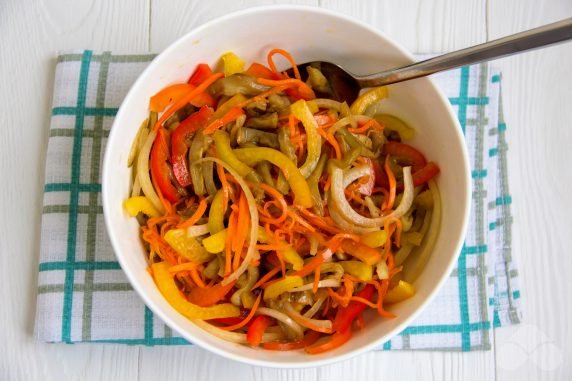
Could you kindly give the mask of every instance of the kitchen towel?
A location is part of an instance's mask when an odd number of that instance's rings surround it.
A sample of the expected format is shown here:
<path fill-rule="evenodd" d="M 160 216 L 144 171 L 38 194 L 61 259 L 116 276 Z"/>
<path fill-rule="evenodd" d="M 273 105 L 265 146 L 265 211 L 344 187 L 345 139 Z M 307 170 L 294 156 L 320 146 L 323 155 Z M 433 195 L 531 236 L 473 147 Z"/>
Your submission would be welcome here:
<path fill-rule="evenodd" d="M 189 343 L 168 327 L 149 310 L 131 287 L 117 262 L 105 229 L 101 200 L 101 163 L 108 135 L 118 108 L 133 82 L 153 58 L 154 54 L 137 54 L 123 55 L 85 50 L 65 52 L 57 57 L 44 189 L 35 335 L 41 341 L 73 343 L 79 342 L 154 345 L 184 345 Z M 480 64 L 437 74 L 434 79 L 450 100 L 464 133 L 470 156 L 472 175 L 472 202 L 469 228 L 457 265 L 438 295 L 428 307 L 409 327 L 378 349 L 412 349 L 462 351 L 490 349 L 493 340 L 492 329 L 520 322 L 518 272 L 511 254 L 511 196 L 508 189 L 506 125 L 502 116 L 501 74 L 488 64 Z"/>

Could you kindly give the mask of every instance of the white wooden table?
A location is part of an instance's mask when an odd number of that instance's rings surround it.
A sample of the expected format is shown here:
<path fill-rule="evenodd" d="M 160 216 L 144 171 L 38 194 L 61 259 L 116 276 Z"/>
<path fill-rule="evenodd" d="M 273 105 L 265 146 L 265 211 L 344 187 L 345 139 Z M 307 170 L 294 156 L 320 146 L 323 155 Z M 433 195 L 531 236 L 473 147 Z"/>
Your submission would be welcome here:
<path fill-rule="evenodd" d="M 503 69 L 505 114 L 508 125 L 510 184 L 514 200 L 514 254 L 520 266 L 524 319 L 520 326 L 496 330 L 492 351 L 460 353 L 412 352 L 388 353 L 370 353 L 340 364 L 309 370 L 280 370 L 257 368 L 228 361 L 197 348 L 130 347 L 119 345 L 59 345 L 39 343 L 32 338 L 38 257 L 43 176 L 56 50 L 72 48 L 87 48 L 129 52 L 160 51 L 181 35 L 210 19 L 238 9 L 268 3 L 301 3 L 341 11 L 384 31 L 411 50 L 417 52 L 449 51 L 572 16 L 572 1 L 448 0 L 417 1 L 413 0 L 305 0 L 291 1 L 249 0 L 202 1 L 194 0 L 124 0 L 120 1 L 70 0 L 0 0 L 0 178 L 2 182 L 0 197 L 0 380 L 55 379 L 151 380 L 170 379 L 208 380 L 286 380 L 473 379 L 572 379 L 572 302 L 572 254 L 572 199 L 569 192 L 572 185 L 571 156 L 572 134 L 572 43 L 497 61 L 496 65 Z"/>

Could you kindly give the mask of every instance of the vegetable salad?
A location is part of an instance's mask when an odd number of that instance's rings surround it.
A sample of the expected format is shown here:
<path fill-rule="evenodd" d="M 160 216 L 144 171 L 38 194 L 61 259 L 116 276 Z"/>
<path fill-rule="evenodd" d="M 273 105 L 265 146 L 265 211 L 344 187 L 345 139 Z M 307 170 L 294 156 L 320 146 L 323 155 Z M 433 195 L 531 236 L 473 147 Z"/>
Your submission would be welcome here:
<path fill-rule="evenodd" d="M 204 329 L 225 340 L 271 350 L 303 350 L 310 354 L 318 354 L 341 346 L 366 324 L 363 314 L 368 310 L 386 320 L 395 316 L 386 307 L 415 295 L 413 283 L 428 259 L 440 226 L 440 197 L 434 179 L 440 168 L 407 142 L 416 132 L 396 116 L 373 113 L 388 95 L 386 86 L 364 91 L 351 105 L 335 100 L 330 84 L 318 67 L 309 67 L 301 74 L 289 52 L 275 48 L 268 53 L 268 64 L 254 63 L 248 66 L 232 52 L 224 54 L 216 71 L 206 64 L 199 64 L 187 82 L 169 85 L 150 98 L 148 119 L 143 122 L 132 145 L 128 164 L 135 169 L 131 195 L 124 203 L 125 211 L 138 220 L 149 263 L 149 271 L 162 295 L 179 312 Z M 288 60 L 293 69 L 293 77 L 276 69 L 275 59 Z"/>

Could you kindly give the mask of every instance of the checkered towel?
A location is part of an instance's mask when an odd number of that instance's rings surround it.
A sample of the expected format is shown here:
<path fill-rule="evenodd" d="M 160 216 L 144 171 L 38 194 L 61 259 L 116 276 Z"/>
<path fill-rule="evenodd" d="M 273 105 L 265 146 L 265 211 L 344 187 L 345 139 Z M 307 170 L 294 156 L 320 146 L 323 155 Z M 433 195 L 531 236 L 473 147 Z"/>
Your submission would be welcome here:
<path fill-rule="evenodd" d="M 52 113 L 46 162 L 46 174 L 44 190 L 36 324 L 35 329 L 38 339 L 49 342 L 98 342 L 155 345 L 189 344 L 153 315 L 132 289 L 116 260 L 105 230 L 100 195 L 101 187 L 100 168 L 107 137 L 118 108 L 129 87 L 155 55 L 116 55 L 109 52 L 75 51 L 59 55 L 56 70 Z M 469 229 L 457 266 L 439 294 L 421 316 L 399 335 L 383 345 L 383 349 L 479 350 L 491 348 L 491 329 L 520 322 L 518 274 L 511 256 L 511 197 L 508 190 L 506 152 L 507 146 L 501 103 L 501 75 L 485 63 L 436 75 L 435 79 L 448 97 L 459 118 L 470 154 L 473 182 L 473 199 Z"/>

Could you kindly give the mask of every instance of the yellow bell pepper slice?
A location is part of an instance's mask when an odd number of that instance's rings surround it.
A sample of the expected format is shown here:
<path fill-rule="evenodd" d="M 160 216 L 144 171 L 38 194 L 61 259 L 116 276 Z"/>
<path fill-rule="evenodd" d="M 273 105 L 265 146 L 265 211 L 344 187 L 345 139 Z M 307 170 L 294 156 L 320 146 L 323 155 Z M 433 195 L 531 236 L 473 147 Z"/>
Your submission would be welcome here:
<path fill-rule="evenodd" d="M 223 62 L 223 70 L 225 77 L 229 76 L 233 74 L 240 73 L 244 71 L 245 62 L 239 58 L 234 52 L 229 52 L 224 54 L 221 58 Z"/>
<path fill-rule="evenodd" d="M 307 145 L 307 157 L 305 163 L 298 169 L 304 178 L 308 178 L 315 168 L 319 160 L 321 152 L 321 137 L 318 132 L 318 125 L 307 102 L 303 100 L 299 100 L 290 106 L 290 110 L 292 115 L 302 122 L 306 133 Z"/>
<path fill-rule="evenodd" d="M 215 254 L 223 252 L 225 246 L 228 230 L 229 229 L 224 229 L 202 240 L 202 243 L 207 252 Z"/>
<path fill-rule="evenodd" d="M 360 239 L 361 242 L 372 248 L 376 248 L 380 247 L 384 245 L 387 239 L 387 232 L 384 230 L 375 231 L 366 233 L 361 236 Z"/>
<path fill-rule="evenodd" d="M 303 281 L 302 277 L 298 276 L 286 276 L 286 277 L 269 285 L 264 291 L 263 300 L 273 299 L 277 297 L 283 293 L 295 288 L 303 286 Z"/>
<path fill-rule="evenodd" d="M 364 263 L 360 261 L 355 261 L 349 260 L 351 261 L 343 261 L 337 262 L 343 267 L 344 271 L 357 278 L 364 281 L 368 281 L 372 279 L 373 273 L 373 267 Z"/>
<path fill-rule="evenodd" d="M 231 317 L 235 317 L 240 315 L 240 309 L 232 304 L 229 303 L 219 304 L 207 307 L 201 307 L 189 302 L 182 294 L 178 288 L 172 275 L 168 270 L 169 266 L 166 262 L 159 262 L 151 265 L 154 279 L 161 293 L 170 305 L 187 318 L 192 319 L 210 320 L 211 319 Z"/>
<path fill-rule="evenodd" d="M 313 206 L 313 201 L 307 181 L 293 162 L 281 152 L 275 149 L 264 147 L 257 147 L 255 148 L 242 148 L 233 150 L 233 152 L 240 161 L 252 166 L 261 161 L 266 160 L 280 168 L 295 195 L 294 203 L 308 209 Z"/>
<path fill-rule="evenodd" d="M 160 215 L 159 211 L 156 209 L 148 198 L 144 196 L 135 196 L 131 197 L 124 201 L 123 205 L 126 210 L 130 216 L 135 217 L 140 212 L 150 217 L 159 217 Z"/>
<path fill-rule="evenodd" d="M 213 136 L 217 153 L 222 161 L 223 161 L 232 167 L 241 176 L 245 177 L 254 170 L 235 155 L 235 151 L 231 148 L 229 135 L 224 131 L 218 130 L 214 132 Z"/>
<path fill-rule="evenodd" d="M 224 222 L 224 212 L 225 208 L 224 201 L 224 192 L 221 188 L 214 196 L 210 206 L 208 219 L 207 226 L 209 231 L 211 235 L 219 232 L 225 229 Z"/>
<path fill-rule="evenodd" d="M 304 261 L 303 259 L 294 248 L 289 245 L 285 240 L 279 240 L 279 244 L 288 245 L 286 249 L 280 251 L 281 254 L 285 262 L 292 264 L 293 269 L 297 271 L 301 269 L 304 265 Z M 271 243 L 272 241 L 268 236 L 264 228 L 259 227 L 258 232 L 258 241 L 264 243 Z"/>
<path fill-rule="evenodd" d="M 402 140 L 410 140 L 414 138 L 415 134 L 415 129 L 409 126 L 402 120 L 392 115 L 386 114 L 377 114 L 372 116 L 386 128 L 397 132 Z"/>
<path fill-rule="evenodd" d="M 354 115 L 360 115 L 364 114 L 368 107 L 381 100 L 388 96 L 388 92 L 387 87 L 383 86 L 379 86 L 381 87 L 376 87 L 369 90 L 360 95 L 352 104 L 350 108 L 350 112 Z"/>
<path fill-rule="evenodd" d="M 190 261 L 197 263 L 202 263 L 207 261 L 211 258 L 211 254 L 207 252 L 205 248 L 194 238 L 188 236 L 185 229 L 173 229 L 165 233 L 164 239 L 177 253 Z"/>
<path fill-rule="evenodd" d="M 222 117 L 227 113 L 234 107 L 239 104 L 247 100 L 246 96 L 240 93 L 238 93 L 220 105 L 218 107 L 215 112 L 211 117 L 210 120 L 213 121 Z"/>
<path fill-rule="evenodd" d="M 383 300 L 385 304 L 386 303 L 395 303 L 400 302 L 409 298 L 415 295 L 415 289 L 413 285 L 405 281 L 400 280 L 396 286 L 388 291 Z"/>

